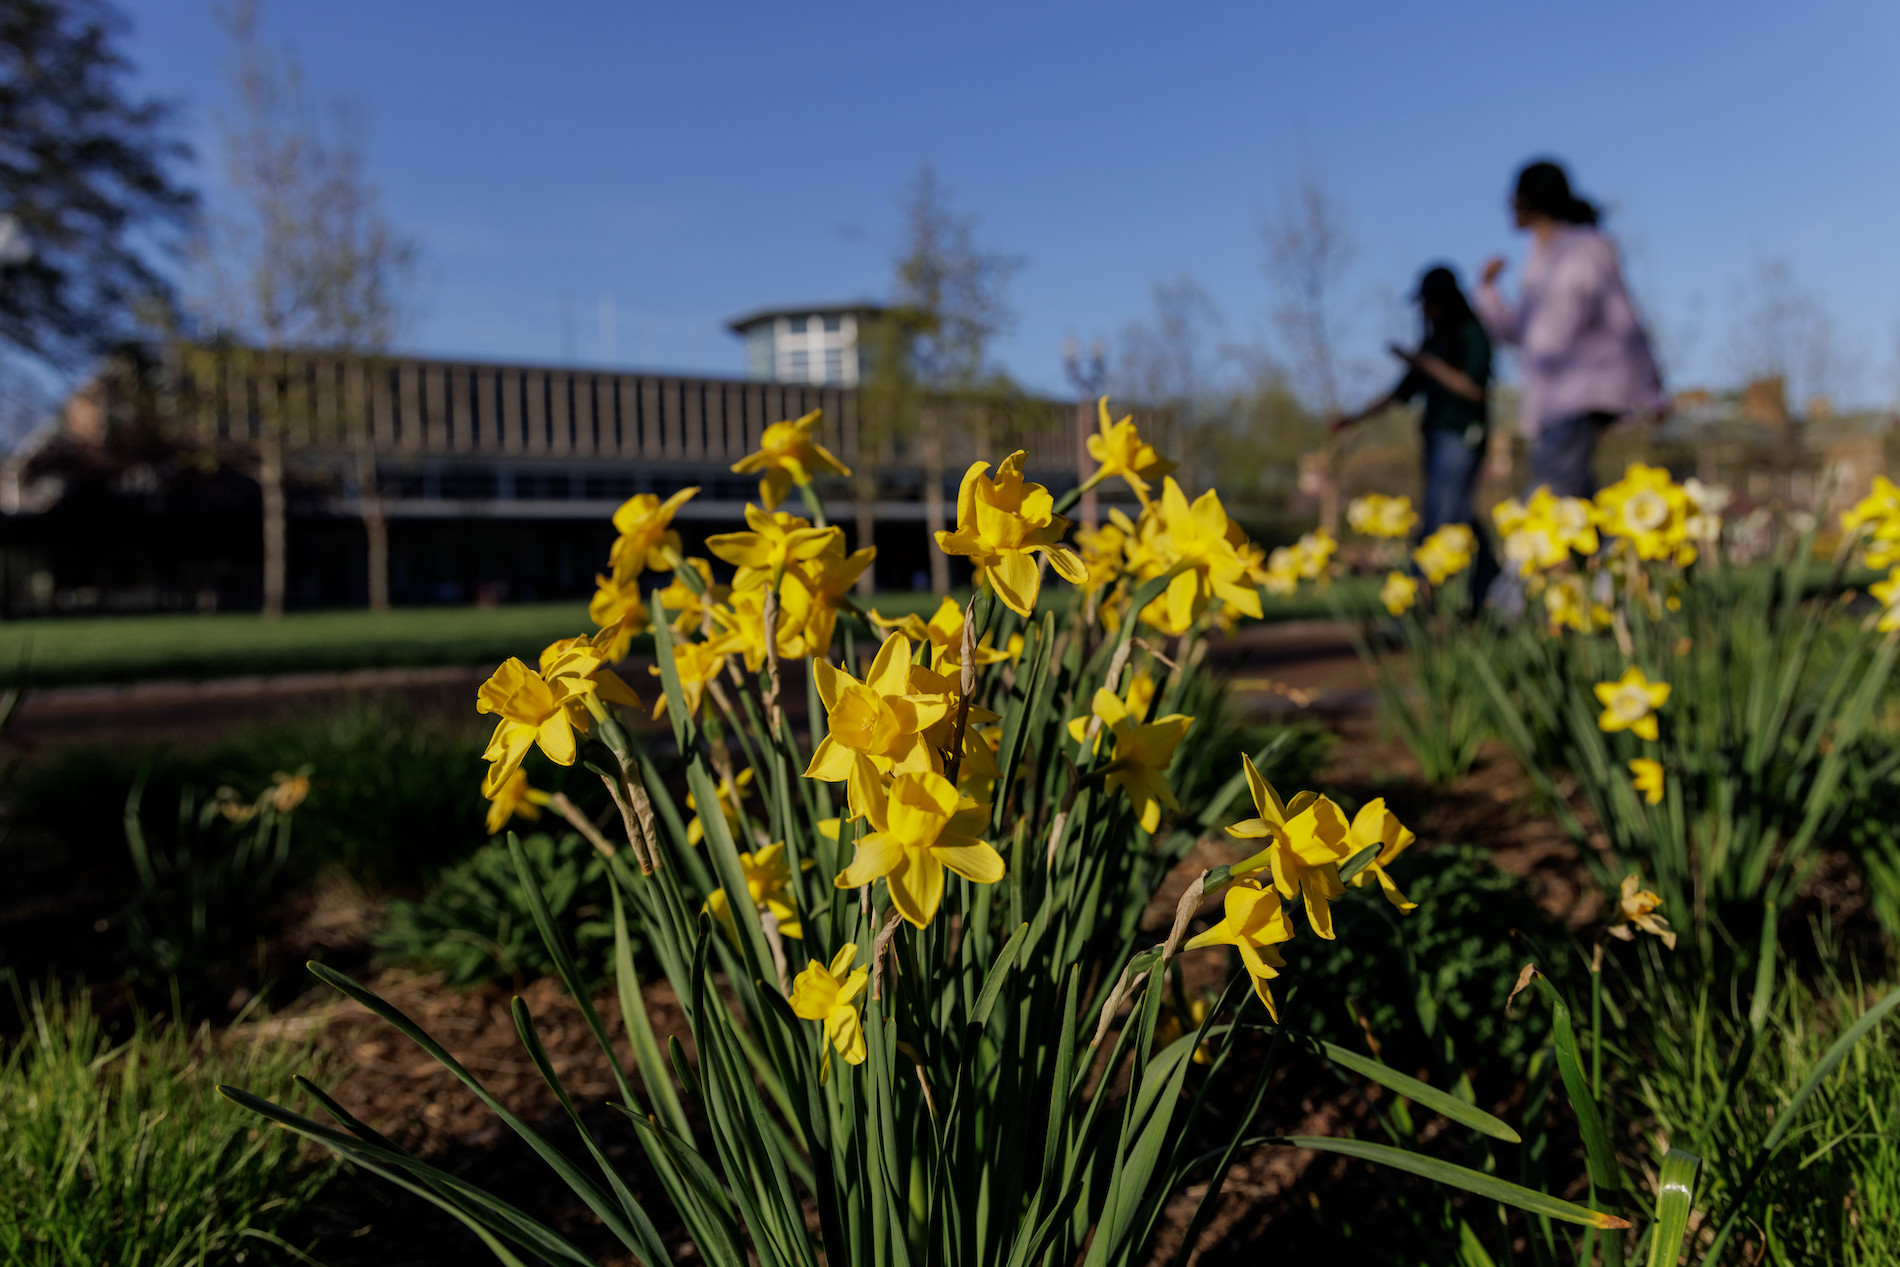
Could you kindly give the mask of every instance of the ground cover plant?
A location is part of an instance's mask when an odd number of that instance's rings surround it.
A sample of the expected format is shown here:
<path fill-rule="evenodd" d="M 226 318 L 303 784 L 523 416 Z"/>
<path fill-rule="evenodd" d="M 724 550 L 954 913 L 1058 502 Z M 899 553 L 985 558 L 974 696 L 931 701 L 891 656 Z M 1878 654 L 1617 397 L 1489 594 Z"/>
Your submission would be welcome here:
<path fill-rule="evenodd" d="M 524 773 L 529 754 L 597 772 L 620 812 L 622 832 L 596 843 L 612 880 L 616 980 L 634 1059 L 613 1064 L 630 1131 L 695 1252 L 718 1263 L 1139 1261 L 1172 1193 L 1206 1179 L 1180 1255 L 1189 1252 L 1239 1148 L 1272 1122 L 1273 1070 L 1291 1060 L 1330 1062 L 1468 1133 L 1514 1146 L 1518 1132 L 1462 1095 L 1282 1024 L 1275 981 L 1334 933 L 1333 903 L 1353 899 L 1410 907 L 1401 885 L 1411 834 L 1380 801 L 1347 814 L 1313 791 L 1283 799 L 1248 753 L 1193 740 L 1213 686 L 1201 669 L 1208 629 L 1257 613 L 1267 558 L 1230 525 L 1214 492 L 1190 503 L 1156 453 L 1103 408 L 1095 479 L 1125 478 L 1145 509 L 1066 543 L 1068 506 L 1022 476 L 1022 455 L 971 467 L 941 547 L 976 564 L 982 588 L 968 605 L 895 620 L 872 646 L 837 619 L 870 552 L 848 553 L 805 478 L 816 458 L 813 417 L 770 428 L 762 455 L 787 481 L 767 481 L 743 531 L 707 543 L 733 576 L 682 555 L 669 518 L 689 493 L 628 501 L 593 613 L 600 632 L 550 644 L 535 667 L 511 660 L 481 690 L 478 707 L 497 718 L 484 788 L 500 814 L 541 803 Z M 238 1102 L 431 1199 L 475 1231 L 501 1260 L 586 1261 L 535 1216 L 402 1152 L 313 1086 L 332 1126 L 231 1088 Z M 642 1262 L 666 1261 L 676 1249 L 589 1132 L 586 1167 L 508 1112 L 441 1045 L 364 986 L 318 965 L 317 976 L 389 1021 L 495 1109 Z M 1630 1220 L 1419 1151 L 1371 1140 L 1268 1136 L 1282 1145 L 1327 1150 L 1442 1182 L 1537 1225 L 1624 1229 Z M 671 728 L 699 831 L 615 711 L 649 707 L 606 666 L 638 628 L 654 635 L 657 680 L 640 684 Z M 659 1049 L 642 1009 L 630 931 L 637 926 L 685 1011 L 694 1047 Z M 1143 934 L 1141 912 L 1201 836 L 1225 832 L 1253 854 L 1194 875 L 1164 930 Z M 584 1009 L 589 995 L 517 840 L 510 847 L 550 956 Z M 1189 965 L 1225 983 L 1194 1025 L 1169 1016 L 1170 973 Z M 525 1004 L 514 1012 L 525 1050 L 560 1094 Z M 1066 581 L 1083 588 L 1083 601 L 1039 612 L 1040 591 Z M 784 697 L 804 686 L 811 734 L 790 725 Z M 810 518 L 775 509 L 796 486 Z"/>
<path fill-rule="evenodd" d="M 290 1249 L 277 1232 L 322 1187 L 334 1164 L 301 1156 L 298 1140 L 282 1132 L 257 1129 L 256 1120 L 211 1093 L 213 1085 L 231 1080 L 288 1092 L 292 1070 L 320 1070 L 323 1061 L 310 1044 L 255 1032 L 222 1035 L 139 1012 L 123 1037 L 108 1037 L 84 995 L 37 990 L 28 997 L 13 982 L 25 1032 L 0 1058 L 0 1261 L 42 1267 L 80 1263 L 152 1264 L 156 1267 L 188 1267 L 272 1258 L 269 1248 Z"/>

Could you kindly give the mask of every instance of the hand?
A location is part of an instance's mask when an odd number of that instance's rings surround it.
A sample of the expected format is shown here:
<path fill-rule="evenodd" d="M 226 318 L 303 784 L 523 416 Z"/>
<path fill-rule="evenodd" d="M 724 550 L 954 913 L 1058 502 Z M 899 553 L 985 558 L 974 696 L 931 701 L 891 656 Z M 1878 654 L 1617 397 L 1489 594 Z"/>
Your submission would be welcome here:
<path fill-rule="evenodd" d="M 1482 284 L 1489 285 L 1493 284 L 1506 268 L 1507 264 L 1504 258 L 1495 256 L 1486 261 L 1481 271 L 1480 278 Z"/>

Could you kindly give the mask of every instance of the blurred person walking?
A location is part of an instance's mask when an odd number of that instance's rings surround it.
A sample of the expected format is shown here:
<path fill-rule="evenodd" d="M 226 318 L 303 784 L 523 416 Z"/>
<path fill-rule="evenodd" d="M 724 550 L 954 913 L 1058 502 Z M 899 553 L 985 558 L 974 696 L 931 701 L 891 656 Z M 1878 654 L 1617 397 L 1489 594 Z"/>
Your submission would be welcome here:
<path fill-rule="evenodd" d="M 1421 309 L 1425 333 L 1416 352 L 1391 344 L 1388 350 L 1407 365 L 1407 371 L 1391 390 L 1356 413 L 1332 418 L 1328 428 L 1336 434 L 1398 403 L 1423 397 L 1421 416 L 1424 486 L 1418 533 L 1422 539 L 1446 524 L 1470 524 L 1478 541 L 1470 590 L 1475 608 L 1498 569 L 1472 505 L 1473 491 L 1481 468 L 1489 431 L 1488 389 L 1492 376 L 1492 344 L 1450 267 L 1437 264 L 1423 273 L 1414 296 Z"/>
<path fill-rule="evenodd" d="M 1554 161 L 1537 160 L 1520 169 L 1512 199 L 1515 224 L 1533 236 L 1517 303 L 1509 302 L 1496 286 L 1506 262 L 1497 256 L 1485 263 L 1475 301 L 1476 313 L 1495 343 L 1516 348 L 1521 371 L 1520 424 L 1530 446 L 1531 486 L 1546 485 L 1557 495 L 1589 498 L 1597 491 L 1592 462 L 1600 432 L 1623 416 L 1667 408 L 1649 339 L 1628 296 L 1613 243 L 1597 228 L 1598 209 L 1574 194 L 1566 171 Z"/>

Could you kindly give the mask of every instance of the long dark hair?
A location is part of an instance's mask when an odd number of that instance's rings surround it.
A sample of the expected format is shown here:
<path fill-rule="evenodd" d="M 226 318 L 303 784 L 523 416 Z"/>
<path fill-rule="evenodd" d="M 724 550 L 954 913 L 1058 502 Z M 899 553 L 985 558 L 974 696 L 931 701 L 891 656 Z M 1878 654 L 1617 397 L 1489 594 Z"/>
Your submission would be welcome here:
<path fill-rule="evenodd" d="M 1546 215 L 1562 223 L 1577 225 L 1594 226 L 1600 221 L 1598 207 L 1574 194 L 1566 170 L 1555 161 L 1543 159 L 1526 164 L 1518 174 L 1514 195 L 1517 205 L 1525 211 Z"/>
<path fill-rule="evenodd" d="M 1436 336 L 1450 336 L 1460 334 L 1468 324 L 1475 322 L 1476 318 L 1452 268 L 1447 265 L 1440 264 L 1430 267 L 1421 277 L 1415 295 L 1426 315 L 1426 337 L 1428 342 Z M 1431 315 L 1434 311 L 1439 315 L 1435 318 Z"/>

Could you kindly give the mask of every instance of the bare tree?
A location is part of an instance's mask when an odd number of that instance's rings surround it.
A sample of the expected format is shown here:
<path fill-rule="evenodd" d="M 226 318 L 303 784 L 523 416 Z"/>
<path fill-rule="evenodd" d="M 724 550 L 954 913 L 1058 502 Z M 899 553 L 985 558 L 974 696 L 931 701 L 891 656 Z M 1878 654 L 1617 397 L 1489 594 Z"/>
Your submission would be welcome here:
<path fill-rule="evenodd" d="M 304 94 L 301 69 L 291 53 L 266 49 L 259 41 L 254 0 L 243 0 L 221 17 L 233 41 L 239 114 L 222 122 L 227 177 L 236 195 L 237 213 L 215 218 L 201 254 L 208 283 L 202 307 L 221 332 L 259 344 L 267 362 L 289 348 L 318 349 L 371 357 L 388 351 L 403 323 L 402 292 L 413 275 L 417 247 L 383 218 L 378 191 L 363 172 L 360 119 L 343 109 L 324 127 Z M 283 463 L 289 393 L 265 391 L 261 398 L 256 471 L 263 501 L 265 615 L 282 614 L 286 584 L 286 516 Z M 365 401 L 346 401 L 368 551 L 369 602 L 377 610 L 388 607 L 388 540 Z"/>
<path fill-rule="evenodd" d="M 1736 290 L 1729 351 L 1732 372 L 1743 382 L 1778 377 L 1784 382 L 1790 399 L 1796 402 L 1839 393 L 1849 370 L 1837 341 L 1834 325 L 1820 296 L 1800 283 L 1786 259 L 1763 258 Z"/>
<path fill-rule="evenodd" d="M 926 528 L 933 546 L 929 551 L 932 588 L 940 593 L 949 590 L 948 559 L 934 547 L 934 534 L 945 527 L 944 464 L 939 403 L 947 396 L 977 397 L 1006 395 L 1007 380 L 990 364 L 990 346 L 1014 319 L 1006 295 L 1008 281 L 1021 263 L 1017 258 L 980 249 L 975 244 L 975 218 L 952 209 L 950 193 L 927 163 L 918 173 L 903 201 L 905 250 L 896 262 L 894 308 L 885 327 L 899 354 L 881 356 L 873 372 L 902 383 L 873 384 L 872 396 L 915 408 L 915 425 L 923 467 Z M 905 429 L 908 419 L 895 412 L 873 422 L 873 428 Z"/>
<path fill-rule="evenodd" d="M 1316 165 L 1307 162 L 1282 193 L 1278 208 L 1261 222 L 1265 270 L 1276 297 L 1272 316 L 1291 359 L 1291 380 L 1309 408 L 1328 416 L 1342 409 L 1344 369 L 1340 347 L 1347 323 L 1342 311 L 1342 290 L 1357 253 L 1344 208 Z M 1330 530 L 1338 529 L 1337 453 L 1330 444 L 1324 455 L 1320 521 Z"/>

